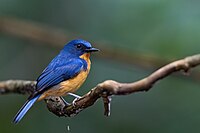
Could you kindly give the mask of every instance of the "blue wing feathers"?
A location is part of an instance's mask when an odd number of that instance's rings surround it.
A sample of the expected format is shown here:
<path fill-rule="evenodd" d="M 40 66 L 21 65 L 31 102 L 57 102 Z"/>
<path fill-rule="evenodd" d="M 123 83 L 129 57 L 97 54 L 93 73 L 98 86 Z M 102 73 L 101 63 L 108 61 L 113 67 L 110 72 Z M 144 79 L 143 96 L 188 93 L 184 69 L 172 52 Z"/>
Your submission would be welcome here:
<path fill-rule="evenodd" d="M 13 120 L 13 123 L 17 124 L 24 116 L 33 105 L 37 100 L 40 96 L 40 95 L 37 96 L 31 99 L 26 101 L 26 102 L 21 108 L 16 115 Z"/>
<path fill-rule="evenodd" d="M 46 90 L 53 86 L 58 84 L 63 81 L 71 78 L 78 74 L 80 71 L 84 69 L 84 65 L 85 66 L 83 61 L 79 59 L 73 59 L 75 60 L 70 60 L 64 63 L 60 63 L 63 65 L 58 64 L 57 67 L 51 65 L 51 62 L 49 65 L 43 72 L 37 80 L 37 91 L 41 92 L 42 91 Z"/>

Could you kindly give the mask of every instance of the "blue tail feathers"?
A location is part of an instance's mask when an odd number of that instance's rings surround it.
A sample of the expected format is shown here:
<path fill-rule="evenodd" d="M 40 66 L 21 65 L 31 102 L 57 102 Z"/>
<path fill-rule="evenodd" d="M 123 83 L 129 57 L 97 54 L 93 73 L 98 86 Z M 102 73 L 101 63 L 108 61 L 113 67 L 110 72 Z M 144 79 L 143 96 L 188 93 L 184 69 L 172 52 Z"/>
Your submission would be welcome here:
<path fill-rule="evenodd" d="M 31 99 L 26 101 L 26 102 L 21 108 L 15 116 L 13 120 L 13 123 L 17 124 L 24 116 L 33 105 L 37 100 L 40 96 L 41 95 L 38 95 L 36 96 Z"/>

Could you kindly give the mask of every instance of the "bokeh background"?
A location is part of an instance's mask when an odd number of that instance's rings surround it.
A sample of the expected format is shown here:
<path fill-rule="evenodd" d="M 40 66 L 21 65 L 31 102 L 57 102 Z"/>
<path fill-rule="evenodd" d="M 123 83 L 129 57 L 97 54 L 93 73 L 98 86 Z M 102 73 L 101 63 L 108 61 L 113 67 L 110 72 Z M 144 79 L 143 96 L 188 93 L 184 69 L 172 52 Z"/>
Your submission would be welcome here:
<path fill-rule="evenodd" d="M 93 54 L 92 61 L 92 70 L 86 82 L 76 94 L 82 95 L 87 92 L 98 83 L 108 79 L 113 79 L 122 82 L 130 82 L 138 80 L 146 76 L 169 61 L 181 58 L 198 53 L 200 48 L 200 1 L 194 0 L 105 0 L 98 1 L 90 0 L 79 1 L 61 0 L 34 0 L 30 1 L 24 0 L 0 0 L 0 80 L 17 79 L 35 80 L 48 63 L 59 51 L 64 46 L 64 42 L 77 38 L 82 38 L 91 42 L 94 46 L 103 48 L 102 52 Z M 164 133 L 179 132 L 184 133 L 193 132 L 191 133 L 200 132 L 200 106 L 199 98 L 200 94 L 198 73 L 199 69 L 195 69 L 195 76 L 193 75 L 186 77 L 179 75 L 173 75 L 159 82 L 148 92 L 137 93 L 125 96 L 114 96 L 112 101 L 111 116 L 107 117 L 103 116 L 103 105 L 101 99 L 93 106 L 85 110 L 75 117 L 69 118 L 59 118 L 48 111 L 44 102 L 40 102 L 35 105 L 18 125 L 13 125 L 11 121 L 13 117 L 26 100 L 27 96 L 14 94 L 4 95 L 0 95 L 0 132 L 5 133 L 13 132 L 28 133 L 44 132 L 53 133 L 58 132 L 62 133 L 67 132 L 75 133 L 79 132 L 90 133 L 119 133 L 123 132 L 150 133 Z M 42 36 L 46 41 L 36 40 L 25 35 L 16 35 L 26 29 L 32 34 L 37 34 L 31 29 L 20 27 L 14 24 L 9 26 L 9 22 L 13 23 L 17 20 L 23 23 L 41 27 L 47 29 L 55 28 L 57 37 L 62 33 L 66 35 L 66 39 L 58 42 L 54 38 Z M 116 59 L 123 54 L 128 54 L 129 56 L 122 59 Z M 107 51 L 108 56 L 104 56 L 104 52 L 108 47 L 112 52 Z M 54 41 L 53 46 L 47 40 Z M 17 28 L 14 33 L 11 30 Z M 69 132 L 67 129 L 68 125 L 70 128 Z"/>

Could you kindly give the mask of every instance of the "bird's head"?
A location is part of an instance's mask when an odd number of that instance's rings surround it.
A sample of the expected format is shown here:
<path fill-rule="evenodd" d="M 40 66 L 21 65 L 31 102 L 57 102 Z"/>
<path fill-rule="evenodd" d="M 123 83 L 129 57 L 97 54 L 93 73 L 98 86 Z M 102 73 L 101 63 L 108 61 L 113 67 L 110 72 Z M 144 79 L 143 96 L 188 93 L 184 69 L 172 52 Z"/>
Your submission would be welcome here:
<path fill-rule="evenodd" d="M 65 46 L 63 50 L 63 51 L 71 54 L 76 56 L 80 56 L 79 57 L 84 54 L 88 53 L 95 52 L 99 51 L 99 49 L 95 48 L 94 49 L 90 43 L 86 41 L 81 39 L 76 39 L 78 40 L 73 40 L 71 41 L 67 44 Z"/>

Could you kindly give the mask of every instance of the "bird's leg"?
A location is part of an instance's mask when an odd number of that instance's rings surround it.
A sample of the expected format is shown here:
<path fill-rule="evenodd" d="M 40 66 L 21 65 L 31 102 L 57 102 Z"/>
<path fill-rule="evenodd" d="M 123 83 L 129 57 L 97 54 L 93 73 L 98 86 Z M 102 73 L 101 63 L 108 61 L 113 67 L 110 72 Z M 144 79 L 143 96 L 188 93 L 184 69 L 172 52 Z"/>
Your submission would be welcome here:
<path fill-rule="evenodd" d="M 76 99 L 80 99 L 82 97 L 73 93 L 69 93 L 67 94 L 76 98 Z"/>
<path fill-rule="evenodd" d="M 71 105 L 62 97 L 60 97 L 64 103 L 64 104 L 68 106 L 69 105 Z"/>
<path fill-rule="evenodd" d="M 74 104 L 75 106 L 75 101 L 81 98 L 82 97 L 73 93 L 69 93 L 67 94 L 76 98 L 72 101 L 73 106 Z"/>

